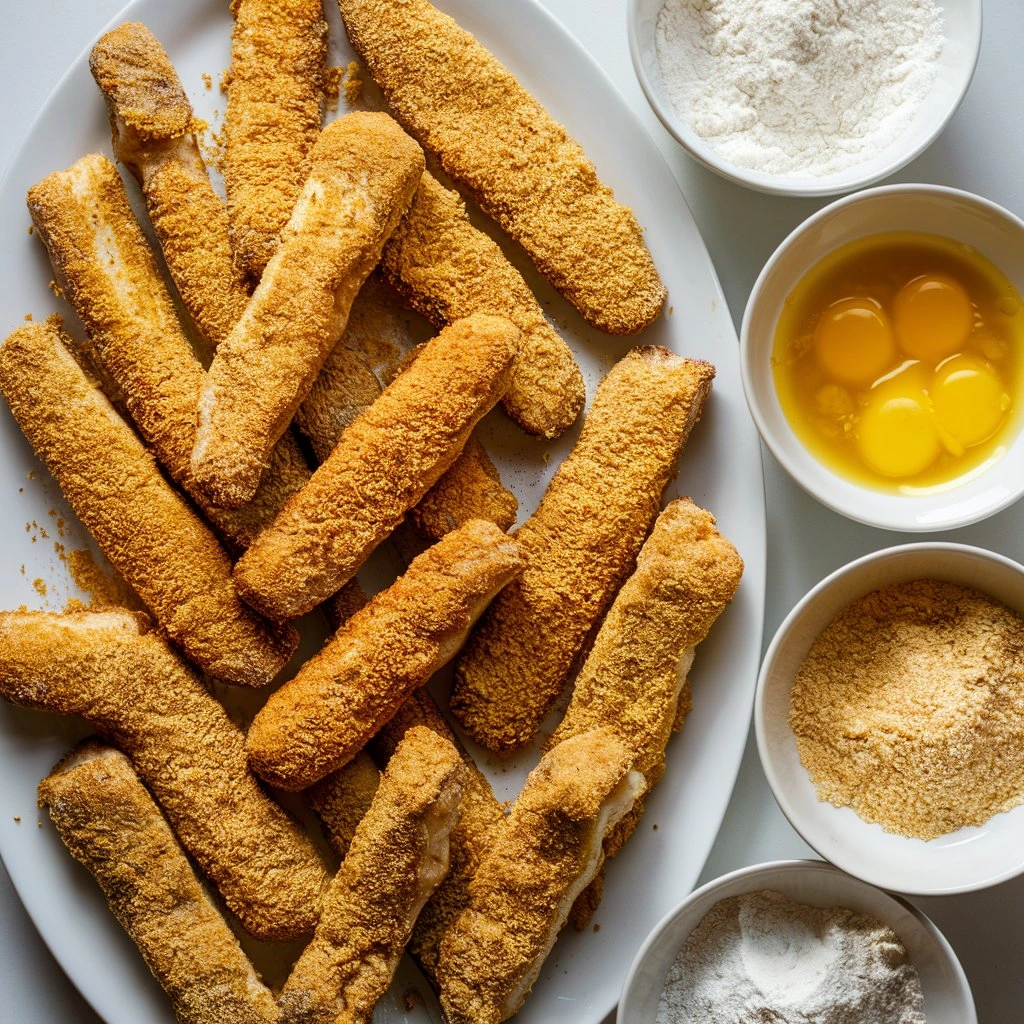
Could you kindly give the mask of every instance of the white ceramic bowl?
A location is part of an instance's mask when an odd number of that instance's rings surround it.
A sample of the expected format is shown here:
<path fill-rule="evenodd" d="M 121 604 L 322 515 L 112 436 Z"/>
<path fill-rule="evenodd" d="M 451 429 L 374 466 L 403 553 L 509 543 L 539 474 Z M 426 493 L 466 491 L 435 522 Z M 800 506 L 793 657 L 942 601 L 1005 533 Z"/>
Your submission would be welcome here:
<path fill-rule="evenodd" d="M 851 808 L 838 808 L 818 799 L 816 789 L 800 761 L 795 737 L 789 722 L 791 686 L 797 672 L 815 639 L 837 614 L 855 600 L 883 586 L 921 578 L 940 579 L 980 590 L 1024 614 L 1024 567 L 1000 555 L 974 547 L 944 543 L 919 543 L 885 549 L 851 562 L 824 579 L 797 604 L 779 628 L 764 658 L 755 694 L 754 721 L 759 757 L 776 801 L 795 829 L 820 855 L 847 872 L 882 888 L 909 894 L 938 896 L 983 889 L 1024 873 L 1024 805 L 994 817 L 980 827 L 971 827 L 928 841 L 897 836 L 864 821 Z"/>
<path fill-rule="evenodd" d="M 903 943 L 920 977 L 924 999 L 924 1011 L 928 1024 L 976 1024 L 977 1018 L 969 984 L 954 951 L 932 922 L 916 908 L 819 861 L 777 861 L 745 868 L 716 879 L 699 889 L 670 912 L 652 932 L 630 966 L 616 1015 L 618 1024 L 654 1024 L 659 998 L 669 969 L 685 940 L 714 904 L 725 898 L 771 888 L 797 901 L 818 906 L 844 906 L 872 916 L 891 928 Z"/>
<path fill-rule="evenodd" d="M 885 178 L 922 153 L 936 139 L 958 108 L 973 77 L 981 45 L 982 0 L 945 0 L 941 2 L 944 42 L 934 83 L 918 111 L 903 133 L 885 148 L 842 172 L 822 177 L 800 177 L 754 171 L 726 161 L 707 142 L 700 138 L 676 111 L 664 87 L 656 53 L 657 18 L 665 0 L 628 0 L 628 38 L 633 65 L 645 97 L 664 126 L 691 156 L 726 179 L 762 192 L 807 197 L 835 195 L 864 187 Z"/>
<path fill-rule="evenodd" d="M 741 329 L 741 369 L 746 399 L 762 439 L 793 479 L 822 504 L 852 519 L 885 529 L 922 532 L 952 529 L 981 520 L 1008 506 L 1024 494 L 1024 430 L 1019 430 L 1001 458 L 972 472 L 952 487 L 925 494 L 904 495 L 873 490 L 843 478 L 817 460 L 794 433 L 778 401 L 771 364 L 775 330 L 785 300 L 802 277 L 826 254 L 856 239 L 886 231 L 912 231 L 939 234 L 974 247 L 1002 271 L 1024 296 L 1024 221 L 998 205 L 969 193 L 939 186 L 914 184 L 885 186 L 840 199 L 810 217 L 781 243 L 758 277 L 746 306 Z"/>

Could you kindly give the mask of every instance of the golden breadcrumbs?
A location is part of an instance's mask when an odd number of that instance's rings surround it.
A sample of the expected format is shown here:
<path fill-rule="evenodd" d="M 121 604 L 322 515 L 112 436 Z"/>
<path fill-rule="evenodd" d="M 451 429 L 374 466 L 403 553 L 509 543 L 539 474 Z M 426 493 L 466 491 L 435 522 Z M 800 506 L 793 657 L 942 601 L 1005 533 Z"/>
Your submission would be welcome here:
<path fill-rule="evenodd" d="M 850 604 L 818 637 L 799 670 L 792 690 L 790 719 L 802 761 L 824 801 L 853 808 L 861 818 L 903 836 L 931 839 L 986 820 L 1024 802 L 1024 619 L 1012 609 L 975 590 L 936 580 L 918 580 L 880 589 Z"/>

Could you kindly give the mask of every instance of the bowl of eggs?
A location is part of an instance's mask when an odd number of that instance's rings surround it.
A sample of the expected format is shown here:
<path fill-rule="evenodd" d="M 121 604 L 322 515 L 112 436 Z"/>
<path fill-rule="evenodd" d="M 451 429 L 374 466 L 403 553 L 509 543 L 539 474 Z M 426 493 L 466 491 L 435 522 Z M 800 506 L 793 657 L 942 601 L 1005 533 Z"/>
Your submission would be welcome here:
<path fill-rule="evenodd" d="M 914 184 L 879 187 L 836 201 L 805 221 L 780 245 L 757 278 L 741 326 L 741 368 L 746 399 L 763 441 L 796 482 L 824 505 L 852 519 L 880 528 L 921 532 L 947 530 L 976 522 L 1010 505 L 1024 492 L 1024 221 L 980 196 L 944 187 Z"/>

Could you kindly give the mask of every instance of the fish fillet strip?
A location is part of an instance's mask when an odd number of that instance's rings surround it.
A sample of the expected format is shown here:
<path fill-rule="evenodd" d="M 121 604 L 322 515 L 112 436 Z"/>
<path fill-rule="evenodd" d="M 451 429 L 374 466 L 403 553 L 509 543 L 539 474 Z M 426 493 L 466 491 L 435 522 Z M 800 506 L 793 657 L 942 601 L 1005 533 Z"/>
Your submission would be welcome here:
<path fill-rule="evenodd" d="M 322 0 L 233 0 L 231 7 L 235 20 L 232 36 L 222 164 L 235 258 L 242 271 L 258 279 L 274 254 L 307 175 L 310 153 L 320 132 L 326 98 L 327 26 L 323 16 Z"/>
<path fill-rule="evenodd" d="M 462 794 L 465 769 L 457 749 L 429 729 L 415 728 L 408 731 L 386 766 L 367 814 L 358 825 L 341 868 L 325 894 L 322 916 L 314 937 L 297 962 L 279 998 L 282 1024 L 370 1024 L 373 1008 L 388 987 L 421 908 L 443 878 L 448 866 L 448 839 Z"/>
<path fill-rule="evenodd" d="M 172 831 L 123 754 L 97 742 L 86 742 L 73 749 L 40 784 L 39 796 L 69 852 L 90 871 L 106 895 L 114 915 L 138 947 L 153 974 L 169 996 L 179 1024 L 210 1024 L 215 1021 L 236 1024 L 276 1024 L 280 1017 L 273 996 L 253 968 L 218 909 L 200 883 Z"/>
<path fill-rule="evenodd" d="M 225 339 L 246 308 L 250 297 L 244 277 L 234 264 L 229 237 L 227 208 L 213 189 L 195 134 L 198 124 L 187 95 L 165 50 L 146 26 L 129 21 L 101 37 L 90 54 L 90 68 L 106 102 L 112 130 L 114 153 L 140 184 L 151 221 L 172 278 L 188 312 L 206 339 L 215 346 Z"/>
<path fill-rule="evenodd" d="M 63 715 L 78 714 L 127 754 L 167 815 L 181 841 L 249 931 L 261 939 L 291 939 L 310 933 L 317 922 L 320 895 L 329 878 L 314 845 L 296 821 L 268 796 L 248 770 L 242 733 L 198 678 L 141 616 L 122 611 L 57 614 L 44 612 L 0 613 L 0 695 L 13 703 Z"/>
<path fill-rule="evenodd" d="M 535 512 L 514 534 L 526 557 L 527 569 L 489 608 L 457 662 L 450 708 L 472 738 L 493 751 L 508 752 L 529 742 L 562 689 L 589 635 L 635 564 L 636 557 L 658 511 L 665 488 L 675 473 L 677 460 L 709 392 L 715 368 L 705 362 L 685 359 L 656 346 L 632 350 L 612 368 L 600 385 L 576 446 L 558 469 Z"/>
<path fill-rule="evenodd" d="M 503 392 L 519 341 L 519 332 L 510 322 L 480 314 L 453 323 L 425 346 L 417 358 L 347 430 L 329 457 L 235 566 L 235 580 L 246 600 L 273 618 L 285 619 L 305 613 L 347 583 L 366 559 L 458 457 L 477 421 L 495 404 Z"/>
<path fill-rule="evenodd" d="M 495 594 L 522 570 L 518 546 L 493 524 L 475 520 L 444 538 L 412 562 L 405 574 L 351 617 L 318 654 L 304 664 L 296 676 L 270 697 L 253 721 L 245 741 L 251 766 L 262 778 L 284 790 L 303 789 L 350 761 L 397 710 L 406 697 L 452 657 L 462 643 L 472 623 Z"/>
<path fill-rule="evenodd" d="M 373 759 L 361 750 L 348 764 L 326 776 L 307 790 L 305 796 L 307 802 L 320 818 L 331 846 L 343 860 L 346 855 L 357 827 L 369 809 L 380 782 L 380 773 Z"/>
<path fill-rule="evenodd" d="M 472 196 L 530 256 L 540 271 L 593 326 L 614 335 L 640 332 L 658 316 L 667 297 L 633 212 L 617 201 L 579 145 L 495 57 L 455 21 L 424 0 L 338 0 L 348 35 L 397 117 L 426 149 L 436 154 L 445 172 Z"/>
<path fill-rule="evenodd" d="M 678 713 L 694 651 L 736 593 L 744 563 L 732 544 L 716 530 L 714 516 L 685 497 L 671 502 L 659 517 L 638 558 L 636 571 L 623 585 L 603 623 L 576 682 L 567 713 L 549 741 L 549 746 L 601 726 L 612 727 L 631 753 L 630 766 L 644 775 L 644 788 L 629 814 L 610 832 L 604 843 L 606 856 L 615 856 L 635 829 L 643 813 L 645 797 L 664 774 L 666 747 L 672 732 L 682 727 Z M 586 901 L 590 915 L 599 903 L 599 896 Z"/>
<path fill-rule="evenodd" d="M 273 449 L 305 398 L 328 355 L 344 331 L 353 300 L 380 257 L 381 249 L 409 204 L 425 163 L 422 151 L 389 116 L 381 113 L 355 112 L 332 123 L 322 132 L 310 154 L 310 171 L 282 237 L 241 319 L 217 350 L 199 396 L 199 421 L 191 467 L 198 483 L 214 503 L 231 508 L 252 499 Z"/>
<path fill-rule="evenodd" d="M 196 436 L 196 408 L 205 374 L 182 329 L 152 252 L 134 216 L 117 169 L 105 157 L 95 154 L 81 158 L 69 169 L 53 173 L 28 190 L 28 205 L 34 224 L 45 245 L 58 283 L 90 335 L 92 354 L 119 389 L 134 424 L 175 481 L 187 491 L 222 536 L 236 548 L 245 548 L 310 476 L 308 467 L 294 439 L 286 438 L 275 448 L 264 484 L 247 507 L 228 512 L 215 508 L 205 497 L 192 476 L 190 462 Z"/>
<path fill-rule="evenodd" d="M 424 173 L 407 214 L 383 250 L 382 269 L 391 283 L 408 303 L 438 328 L 470 313 L 483 312 L 506 317 L 519 327 L 524 337 L 508 391 L 502 400 L 503 409 L 523 430 L 551 440 L 576 421 L 586 399 L 581 371 L 569 347 L 552 327 L 525 281 L 490 237 L 472 226 L 460 195 L 443 187 L 430 173 Z"/>
<path fill-rule="evenodd" d="M 74 360 L 58 317 L 20 327 L 0 347 L 0 389 L 20 427 L 56 479 L 64 495 L 112 565 L 140 597 L 165 632 L 190 659 L 215 678 L 240 685 L 265 686 L 276 676 L 298 645 L 294 629 L 269 624 L 240 600 L 233 581 L 231 561 L 207 526 L 164 478 L 150 453 Z"/>
<path fill-rule="evenodd" d="M 498 1024 L 513 1015 L 526 999 L 579 891 L 591 880 L 603 860 L 602 841 L 608 830 L 628 811 L 643 783 L 642 776 L 628 768 L 628 751 L 611 729 L 600 729 L 568 739 L 548 752 L 530 774 L 506 821 L 496 831 L 490 848 L 469 884 L 469 903 L 443 938 L 437 970 L 441 1002 L 448 1024 Z"/>

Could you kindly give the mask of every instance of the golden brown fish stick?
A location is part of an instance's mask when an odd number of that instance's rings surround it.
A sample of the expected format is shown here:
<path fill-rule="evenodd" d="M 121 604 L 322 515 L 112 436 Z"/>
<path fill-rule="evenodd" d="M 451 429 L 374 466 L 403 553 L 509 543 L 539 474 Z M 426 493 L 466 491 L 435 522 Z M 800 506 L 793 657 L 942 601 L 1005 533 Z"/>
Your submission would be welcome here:
<path fill-rule="evenodd" d="M 262 939 L 294 938 L 311 932 L 317 921 L 320 895 L 329 878 L 314 845 L 298 824 L 266 794 L 248 770 L 242 733 L 198 678 L 148 625 L 144 616 L 118 611 L 58 615 L 44 612 L 0 613 L 0 695 L 13 703 L 65 715 L 79 714 L 125 752 L 162 807 L 181 841 L 224 896 L 225 901 L 253 934 Z"/>
<path fill-rule="evenodd" d="M 112 565 L 138 594 L 168 636 L 196 663 L 212 676 L 236 684 L 258 686 L 271 682 L 297 646 L 295 630 L 269 624 L 240 600 L 232 579 L 230 558 L 187 502 L 169 485 L 145 447 L 72 358 L 57 316 L 47 321 L 27 324 L 13 333 L 0 348 L 0 388 L 23 432 L 59 483 L 62 492 Z"/>
<path fill-rule="evenodd" d="M 305 798 L 321 820 L 332 848 L 344 860 L 357 827 L 369 809 L 380 782 L 380 772 L 369 754 L 361 751 L 347 764 L 326 776 L 306 791 Z"/>
<path fill-rule="evenodd" d="M 203 335 L 214 347 L 224 339 L 244 312 L 250 296 L 243 276 L 234 263 L 229 239 L 227 209 L 212 187 L 196 138 L 197 123 L 190 103 L 167 53 L 145 25 L 128 22 L 107 33 L 95 45 L 90 56 L 90 69 L 106 101 L 112 129 L 114 153 L 140 184 L 151 221 L 172 277 L 185 306 Z"/>
<path fill-rule="evenodd" d="M 227 513 L 206 502 L 191 475 L 190 459 L 196 436 L 196 407 L 205 372 L 184 335 L 150 247 L 136 221 L 117 170 L 107 158 L 95 154 L 82 158 L 68 170 L 53 173 L 28 191 L 28 205 L 34 223 L 45 245 L 58 282 L 90 335 L 94 357 L 119 388 L 131 418 L 168 472 L 198 503 L 206 516 L 232 546 L 244 549 L 310 475 L 295 439 L 282 438 L 259 493 L 247 507 Z"/>
<path fill-rule="evenodd" d="M 406 733 L 384 771 L 368 813 L 359 824 L 338 874 L 325 894 L 323 912 L 313 940 L 299 958 L 279 998 L 284 1024 L 370 1024 L 373 1008 L 388 987 L 421 908 L 443 878 L 448 865 L 448 835 L 454 821 L 463 788 L 464 765 L 455 747 L 428 729 L 415 728 Z"/>
<path fill-rule="evenodd" d="M 381 249 L 408 206 L 424 165 L 423 151 L 386 114 L 357 112 L 335 121 L 322 132 L 310 155 L 310 172 L 276 250 L 242 318 L 216 352 L 199 398 L 199 422 L 191 466 L 198 482 L 214 503 L 232 508 L 252 499 L 275 445 L 309 391 L 328 354 L 343 333 L 354 298 L 380 257 Z"/>
<path fill-rule="evenodd" d="M 297 675 L 273 695 L 253 720 L 246 741 L 251 767 L 265 780 L 285 790 L 302 790 L 348 762 L 393 715 L 408 695 L 454 655 L 476 617 L 497 592 L 522 570 L 518 545 L 491 523 L 477 520 L 450 534 L 414 560 L 404 575 L 354 615 L 318 654 L 304 664 Z"/>
<path fill-rule="evenodd" d="M 403 329 L 394 292 L 372 275 L 356 298 L 345 334 L 333 349 L 296 416 L 296 424 L 310 442 L 318 461 L 325 462 L 346 428 L 381 394 L 380 382 L 391 382 L 403 355 L 413 358 L 415 346 L 409 332 Z M 519 503 L 502 484 L 496 468 L 481 443 L 472 437 L 453 464 L 410 513 L 416 530 L 425 536 L 436 539 L 473 518 L 487 519 L 507 530 L 513 525 Z"/>
<path fill-rule="evenodd" d="M 465 786 L 457 820 L 451 831 L 449 842 L 449 869 L 447 875 L 421 911 L 407 949 L 436 988 L 436 972 L 442 938 L 469 901 L 468 884 L 492 844 L 492 831 L 505 820 L 505 807 L 496 799 L 486 778 L 469 755 L 464 751 L 425 687 L 421 687 L 410 696 L 375 738 L 370 747 L 375 757 L 386 762 L 406 733 L 415 726 L 425 727 L 446 739 L 458 748 L 466 767 Z"/>
<path fill-rule="evenodd" d="M 684 359 L 658 347 L 642 347 L 629 352 L 601 381 L 577 444 L 559 468 L 534 514 L 515 532 L 528 560 L 526 572 L 492 604 L 457 663 L 450 707 L 472 738 L 490 749 L 505 752 L 529 742 L 561 690 L 589 634 L 634 566 L 636 557 L 658 511 L 664 489 L 675 473 L 677 460 L 709 392 L 715 368 L 705 362 Z"/>
<path fill-rule="evenodd" d="M 148 967 L 169 996 L 179 1024 L 208 1024 L 229 1021 L 233 1024 L 276 1024 L 280 1017 L 273 996 L 252 966 L 215 904 L 201 885 L 173 833 L 125 757 L 116 750 L 92 741 L 77 746 L 40 784 L 39 795 L 68 851 L 90 871 L 107 896 L 113 914 L 139 948 Z"/>
<path fill-rule="evenodd" d="M 477 314 L 451 325 L 425 346 L 415 362 L 388 387 L 382 396 L 344 432 L 343 438 L 326 461 L 235 566 L 235 579 L 246 600 L 275 618 L 288 618 L 303 614 L 347 583 L 366 559 L 455 460 L 479 419 L 495 404 L 503 392 L 518 344 L 519 332 L 509 321 Z"/>
<path fill-rule="evenodd" d="M 547 320 L 528 286 L 494 241 L 471 224 L 461 197 L 445 188 L 429 173 L 424 173 L 408 213 L 384 249 L 382 266 L 390 281 L 411 306 L 438 327 L 476 311 L 507 317 L 522 331 L 523 341 L 509 388 L 501 403 L 509 416 L 527 432 L 547 438 L 556 437 L 577 419 L 586 399 L 582 375 L 572 352 Z"/>
<path fill-rule="evenodd" d="M 744 567 L 733 545 L 716 530 L 714 517 L 685 497 L 671 502 L 659 517 L 638 558 L 636 572 L 625 582 L 603 623 L 585 663 L 575 682 L 572 700 L 549 745 L 602 726 L 612 726 L 631 753 L 631 766 L 644 775 L 644 788 L 628 815 L 609 833 L 604 844 L 606 856 L 614 856 L 635 829 L 644 810 L 645 797 L 664 774 L 666 746 L 672 732 L 682 724 L 677 715 L 695 649 L 733 597 Z M 587 901 L 590 915 L 601 900 L 597 893 Z"/>
<path fill-rule="evenodd" d="M 441 1002 L 448 1024 L 498 1024 L 513 1015 L 527 997 L 578 893 L 588 884 L 602 861 L 603 835 L 628 811 L 643 782 L 639 773 L 628 769 L 628 751 L 610 728 L 573 737 L 547 753 L 528 778 L 505 823 L 495 832 L 492 845 L 469 885 L 470 902 L 443 939 L 437 971 Z"/>
<path fill-rule="evenodd" d="M 239 266 L 246 273 L 258 278 L 274 253 L 306 179 L 309 153 L 316 141 L 324 115 L 327 32 L 321 0 L 234 0 L 231 7 L 234 18 L 224 131 L 223 171 L 231 226 L 232 243 Z"/>
<path fill-rule="evenodd" d="M 425 147 L 436 154 L 448 175 L 474 198 L 528 253 L 540 271 L 595 327 L 614 335 L 640 332 L 657 317 L 667 297 L 633 212 L 616 201 L 579 145 L 494 56 L 451 19 L 424 0 L 338 0 L 349 38 L 383 91 L 396 116 Z"/>

